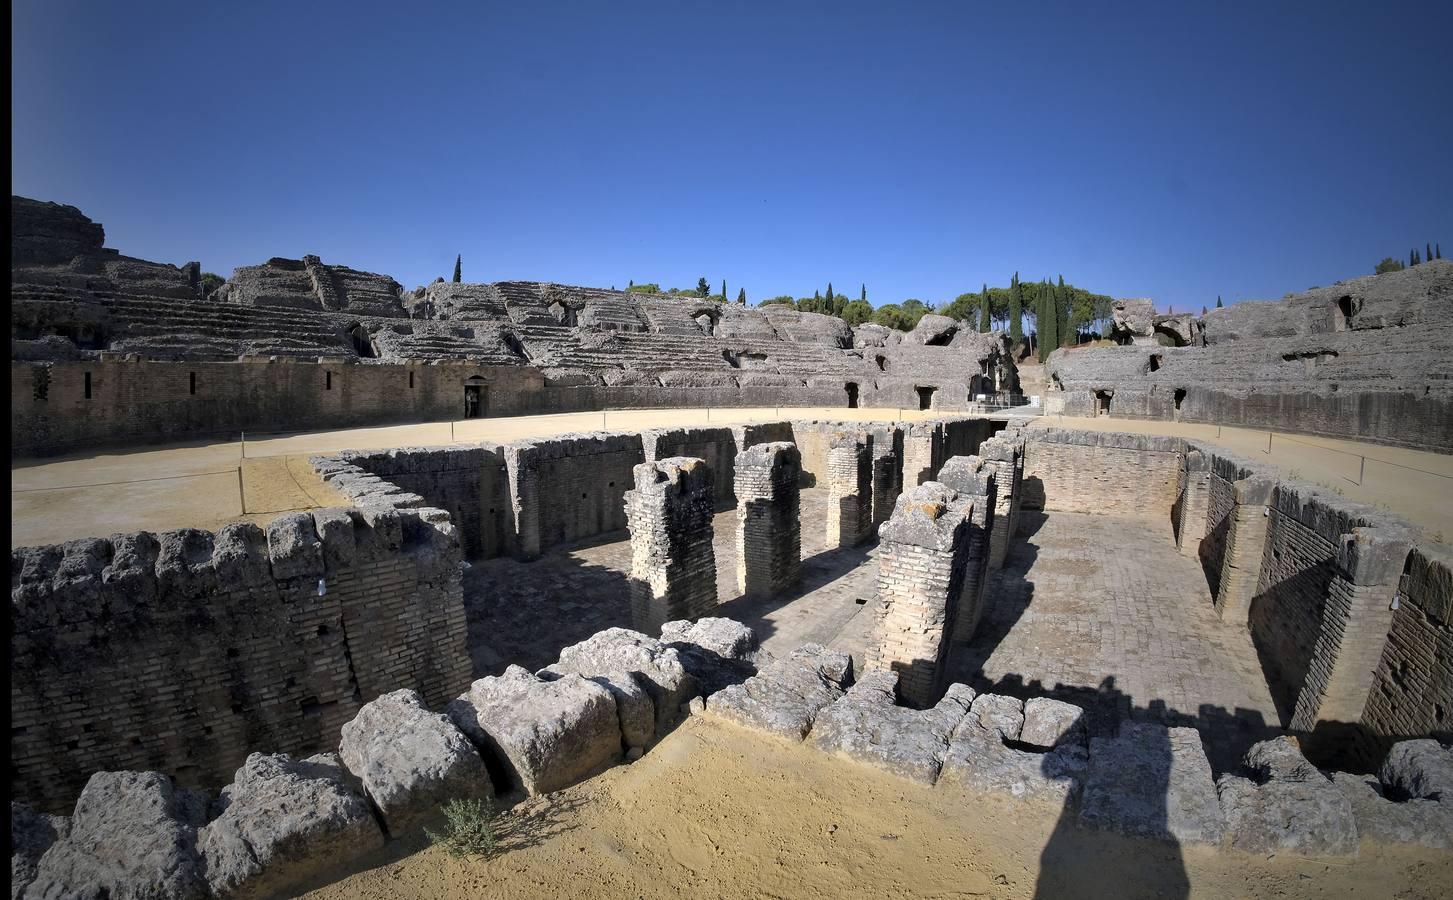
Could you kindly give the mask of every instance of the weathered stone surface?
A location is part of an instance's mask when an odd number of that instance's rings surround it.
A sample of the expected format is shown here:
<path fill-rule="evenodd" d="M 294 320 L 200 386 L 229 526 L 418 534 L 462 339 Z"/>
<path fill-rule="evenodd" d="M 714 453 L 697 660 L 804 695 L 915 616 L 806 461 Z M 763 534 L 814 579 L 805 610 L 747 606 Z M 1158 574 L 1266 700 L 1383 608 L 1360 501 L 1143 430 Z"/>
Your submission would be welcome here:
<path fill-rule="evenodd" d="M 932 709 L 918 710 L 896 705 L 897 675 L 890 672 L 879 671 L 866 674 L 841 697 L 820 712 L 812 725 L 809 742 L 826 752 L 837 752 L 855 760 L 884 769 L 902 777 L 928 784 L 937 780 L 951 734 L 969 709 L 975 693 L 965 685 L 955 684 Z"/>
<path fill-rule="evenodd" d="M 945 756 L 940 782 L 983 792 L 1028 799 L 1063 803 L 1077 794 L 1083 782 L 1087 763 L 1087 751 L 1082 730 L 1069 729 L 1060 743 L 1048 752 L 1032 752 L 1009 744 L 1019 740 L 1026 723 L 1024 705 L 1016 698 L 986 693 L 975 698 L 968 714 L 955 729 Z"/>
<path fill-rule="evenodd" d="M 709 616 L 694 623 L 679 621 L 666 623 L 662 630 L 662 640 L 668 648 L 676 650 L 685 669 L 695 680 L 701 693 L 709 695 L 733 684 L 739 684 L 758 672 L 758 668 L 770 661 L 771 655 L 760 649 L 756 635 L 750 628 L 734 620 Z"/>
<path fill-rule="evenodd" d="M 1086 743 L 1086 731 L 1083 709 L 1073 704 L 1046 697 L 1036 697 L 1024 702 L 1024 722 L 1018 738 L 1021 743 L 1048 749 L 1064 743 Z"/>
<path fill-rule="evenodd" d="M 1435 800 L 1418 799 L 1396 802 L 1384 796 L 1382 787 L 1375 777 L 1338 772 L 1331 776 L 1333 783 L 1350 802 L 1359 837 L 1390 844 L 1415 844 L 1437 849 L 1453 849 L 1453 805 Z"/>
<path fill-rule="evenodd" d="M 574 645 L 562 648 L 558 662 L 550 667 L 552 671 L 576 673 L 588 677 L 609 676 L 613 673 L 629 672 L 650 697 L 654 710 L 656 735 L 661 736 L 681 720 L 680 706 L 699 692 L 696 680 L 686 668 L 676 650 L 645 634 L 625 628 L 610 628 Z"/>
<path fill-rule="evenodd" d="M 707 713 L 719 718 L 795 740 L 805 737 L 819 712 L 830 703 L 842 696 L 852 679 L 851 658 L 846 654 L 829 650 L 819 645 L 809 644 L 796 649 L 787 657 L 773 662 L 745 682 L 726 688 L 708 697 L 705 708 Z"/>
<path fill-rule="evenodd" d="M 1126 834 L 1189 843 L 1218 844 L 1224 837 L 1226 825 L 1209 764 L 1195 728 L 1171 728 L 1155 723 L 1123 722 L 1116 737 L 1091 737 L 1089 767 L 1078 820 L 1085 825 Z"/>
<path fill-rule="evenodd" d="M 546 681 L 513 664 L 501 675 L 475 680 L 469 691 L 447 705 L 446 714 L 468 736 L 507 767 L 514 785 L 532 796 L 552 792 L 584 780 L 618 760 L 622 753 L 621 729 L 612 692 L 604 686 L 576 674 L 563 674 Z"/>
<path fill-rule="evenodd" d="M 1346 795 L 1304 758 L 1291 738 L 1281 737 L 1253 745 L 1242 762 L 1248 777 L 1226 774 L 1216 783 L 1232 847 L 1255 853 L 1280 851 L 1309 856 L 1337 856 L 1357 853 L 1358 836 L 1352 807 Z"/>
<path fill-rule="evenodd" d="M 18 900 L 22 895 L 26 886 L 34 880 L 40 858 L 56 841 L 66 837 L 70 830 L 70 817 L 38 813 L 26 806 L 12 801 L 11 806 L 11 900 Z"/>
<path fill-rule="evenodd" d="M 1379 771 L 1379 779 L 1387 791 L 1413 798 L 1434 799 L 1453 804 L 1453 748 L 1430 738 L 1398 742 L 1392 747 Z"/>
<path fill-rule="evenodd" d="M 402 690 L 383 695 L 363 707 L 355 718 L 342 727 L 339 754 L 348 771 L 360 779 L 366 793 L 382 817 L 390 836 L 398 837 L 436 817 L 439 806 L 450 799 L 492 796 L 493 788 L 481 757 L 466 736 L 446 716 L 427 711 L 417 691 Z"/>
<path fill-rule="evenodd" d="M 289 894 L 311 879 L 328 875 L 353 858 L 383 846 L 385 839 L 364 797 L 350 785 L 350 777 L 335 754 L 325 754 L 298 761 L 286 755 L 252 753 L 214 805 L 219 814 L 197 834 L 205 879 L 216 897 L 265 897 Z"/>
<path fill-rule="evenodd" d="M 207 890 L 196 848 L 197 828 L 205 820 L 205 798 L 176 787 L 169 777 L 156 772 L 98 772 L 91 777 L 76 804 L 69 834 L 55 843 L 40 859 L 35 878 L 24 895 L 35 900 L 59 900 L 63 898 L 106 898 L 110 900 L 144 900 L 207 897 Z"/>
<path fill-rule="evenodd" d="M 582 676 L 610 691 L 615 702 L 621 736 L 624 745 L 628 750 L 635 749 L 643 751 L 654 742 L 656 735 L 655 705 L 642 680 L 625 669 L 601 674 Z M 548 681 L 570 673 L 555 663 L 539 671 L 536 675 Z"/>

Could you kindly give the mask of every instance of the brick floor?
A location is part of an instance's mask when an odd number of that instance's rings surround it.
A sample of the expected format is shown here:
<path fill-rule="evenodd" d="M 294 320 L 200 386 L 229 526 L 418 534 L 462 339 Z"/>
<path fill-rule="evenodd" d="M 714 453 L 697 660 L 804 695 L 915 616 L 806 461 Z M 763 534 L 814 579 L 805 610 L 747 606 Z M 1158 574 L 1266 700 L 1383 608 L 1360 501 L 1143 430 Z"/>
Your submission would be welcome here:
<path fill-rule="evenodd" d="M 1234 766 L 1244 748 L 1276 731 L 1279 721 L 1247 629 L 1218 620 L 1199 563 L 1176 552 L 1169 527 L 1140 520 L 1057 512 L 1027 513 L 1002 571 L 990 577 L 985 615 L 973 640 L 954 655 L 955 676 L 981 690 L 993 689 L 1025 696 L 1049 693 L 1093 707 L 1101 731 L 1125 715 L 1199 727 L 1218 772 Z"/>
<path fill-rule="evenodd" d="M 1097 731 L 1128 715 L 1200 727 L 1216 770 L 1230 769 L 1246 746 L 1274 732 L 1278 718 L 1246 629 L 1218 621 L 1198 563 L 1177 553 L 1169 529 L 1145 521 L 1065 513 L 1027 513 L 1003 571 L 990 578 L 985 616 L 972 643 L 955 649 L 951 663 L 956 678 L 978 688 L 1028 696 L 1049 693 L 1090 707 Z M 629 626 L 629 541 L 621 533 L 549 552 L 531 564 L 503 558 L 478 562 L 465 575 L 465 594 L 476 675 L 497 673 L 512 662 L 535 670 L 556 660 L 559 649 L 612 625 Z M 803 584 L 795 594 L 750 603 L 735 590 L 735 510 L 718 514 L 714 519 L 720 614 L 751 624 L 769 651 L 782 654 L 809 640 L 847 651 L 861 664 L 876 578 L 875 543 L 849 551 L 825 547 L 826 490 L 810 489 L 802 491 Z"/>

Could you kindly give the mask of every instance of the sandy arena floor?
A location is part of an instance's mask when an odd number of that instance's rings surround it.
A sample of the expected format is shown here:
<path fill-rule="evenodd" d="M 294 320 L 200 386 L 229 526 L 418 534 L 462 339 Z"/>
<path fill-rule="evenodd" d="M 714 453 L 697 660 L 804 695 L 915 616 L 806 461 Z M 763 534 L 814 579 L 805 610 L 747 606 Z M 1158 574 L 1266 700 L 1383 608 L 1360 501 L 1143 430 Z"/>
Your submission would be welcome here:
<path fill-rule="evenodd" d="M 111 450 L 60 457 L 12 460 L 12 548 L 126 531 L 195 527 L 213 530 L 228 522 L 243 520 L 265 523 L 283 511 L 339 504 L 343 500 L 314 477 L 306 462 L 309 455 L 347 449 L 441 445 L 456 441 L 505 441 L 577 431 L 638 429 L 676 425 L 708 425 L 800 418 L 912 421 L 932 415 L 914 410 L 803 408 L 782 407 L 753 409 L 696 409 L 593 412 L 339 430 L 301 434 L 248 437 L 245 447 L 235 438 Z M 1265 454 L 1268 432 L 1181 423 L 1049 417 L 1029 420 L 1032 427 L 1055 426 L 1177 435 L 1196 438 L 1278 466 L 1290 475 L 1318 482 L 1355 500 L 1389 507 L 1426 530 L 1429 536 L 1453 542 L 1453 507 L 1445 501 L 1453 490 L 1453 456 L 1293 434 L 1273 439 L 1271 455 Z M 1367 457 L 1364 485 L 1356 485 L 1362 453 Z"/>
<path fill-rule="evenodd" d="M 636 763 L 619 767 L 581 785 L 522 805 L 502 816 L 499 831 L 504 852 L 492 859 L 454 860 L 442 851 L 406 841 L 368 862 L 364 871 L 304 896 L 320 900 L 364 898 L 635 898 L 682 897 L 873 898 L 986 896 L 999 898 L 1284 897 L 1445 897 L 1453 878 L 1453 854 L 1365 845 L 1356 860 L 1311 861 L 1145 842 L 1076 828 L 1059 806 L 1037 806 L 908 782 L 871 768 L 727 725 L 694 717 Z"/>

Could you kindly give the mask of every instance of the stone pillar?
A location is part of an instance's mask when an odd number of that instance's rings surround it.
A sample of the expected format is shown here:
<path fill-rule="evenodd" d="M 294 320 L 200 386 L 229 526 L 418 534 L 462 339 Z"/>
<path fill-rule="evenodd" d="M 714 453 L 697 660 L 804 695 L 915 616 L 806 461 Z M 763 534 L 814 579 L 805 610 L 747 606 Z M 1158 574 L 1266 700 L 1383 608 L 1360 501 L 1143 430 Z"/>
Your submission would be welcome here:
<path fill-rule="evenodd" d="M 827 457 L 828 505 L 826 516 L 826 541 L 828 547 L 852 547 L 861 543 L 872 533 L 872 516 L 871 461 L 865 432 L 839 431 L 829 436 L 829 449 Z"/>
<path fill-rule="evenodd" d="M 902 485 L 905 489 L 928 482 L 936 476 L 943 459 L 943 429 L 940 421 L 910 423 L 903 431 L 903 445 Z"/>
<path fill-rule="evenodd" d="M 1192 448 L 1187 451 L 1182 470 L 1180 489 L 1175 512 L 1177 548 L 1182 555 L 1194 558 L 1199 558 L 1200 545 L 1207 532 L 1211 478 L 1210 459 L 1198 449 Z"/>
<path fill-rule="evenodd" d="M 753 598 L 771 597 L 796 585 L 800 579 L 800 513 L 799 509 L 801 458 L 797 445 L 786 442 L 774 442 L 756 445 L 738 453 L 735 462 L 735 491 L 738 499 L 737 566 L 737 588 L 743 595 Z"/>
<path fill-rule="evenodd" d="M 711 613 L 717 605 L 716 571 L 713 544 L 713 474 L 703 459 L 673 457 L 634 466 L 635 488 L 624 495 L 631 542 L 632 560 L 630 580 L 633 626 L 645 634 L 658 634 L 666 621 L 698 618 Z"/>
<path fill-rule="evenodd" d="M 1412 533 L 1398 526 L 1356 527 L 1340 544 L 1313 653 L 1314 662 L 1298 697 L 1289 727 L 1296 732 L 1322 732 L 1315 736 L 1332 747 L 1344 743 L 1349 732 L 1355 732 L 1360 721 L 1382 656 L 1393 618 L 1392 601 L 1399 599 L 1402 576 L 1412 544 Z"/>
<path fill-rule="evenodd" d="M 959 456 L 950 458 L 940 469 L 940 482 L 971 501 L 973 509 L 968 530 L 967 558 L 959 609 L 952 638 L 955 643 L 967 643 L 972 640 L 984 607 L 984 593 L 988 577 L 989 537 L 993 525 L 996 489 L 994 469 L 978 456 Z"/>
<path fill-rule="evenodd" d="M 897 672 L 900 694 L 907 703 L 924 708 L 933 704 L 947 679 L 946 665 L 961 594 L 968 547 L 967 535 L 972 513 L 972 503 L 941 483 L 931 482 L 904 490 L 893 515 L 880 529 L 879 566 L 875 612 L 865 656 L 865 669 Z"/>
<path fill-rule="evenodd" d="M 1013 532 L 1017 510 L 1019 480 L 1015 477 L 1021 470 L 1016 465 L 1022 465 L 1022 454 L 1018 454 L 1012 441 L 997 437 L 984 441 L 978 450 L 985 468 L 993 473 L 995 487 L 994 508 L 990 526 L 988 564 L 990 570 L 998 570 L 1003 566 Z"/>
<path fill-rule="evenodd" d="M 506 449 L 506 463 L 508 479 L 513 534 L 509 543 L 512 556 L 518 559 L 531 560 L 539 557 L 541 548 L 539 499 L 538 490 L 538 466 L 533 446 L 528 443 L 509 445 Z"/>
<path fill-rule="evenodd" d="M 897 424 L 874 426 L 869 429 L 871 448 L 872 516 L 873 525 L 880 525 L 891 516 L 898 496 L 902 488 L 902 429 Z"/>
<path fill-rule="evenodd" d="M 1272 502 L 1277 482 L 1269 477 L 1252 476 L 1233 483 L 1234 504 L 1226 534 L 1223 564 L 1214 605 L 1219 616 L 1223 622 L 1245 625 L 1260 578 L 1267 531 L 1268 504 Z"/>

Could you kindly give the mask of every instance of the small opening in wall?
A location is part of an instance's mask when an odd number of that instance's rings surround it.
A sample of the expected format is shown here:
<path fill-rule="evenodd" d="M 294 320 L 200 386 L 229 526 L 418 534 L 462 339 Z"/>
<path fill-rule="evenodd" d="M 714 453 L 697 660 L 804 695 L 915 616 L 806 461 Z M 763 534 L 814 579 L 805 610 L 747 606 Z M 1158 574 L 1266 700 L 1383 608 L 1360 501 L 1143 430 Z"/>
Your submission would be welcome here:
<path fill-rule="evenodd" d="M 1337 392 L 1339 389 L 1339 384 L 1334 382 L 1330 384 L 1330 392 Z"/>
<path fill-rule="evenodd" d="M 331 390 L 332 384 L 332 375 L 331 371 L 325 371 L 325 390 Z"/>
<path fill-rule="evenodd" d="M 1095 392 L 1095 414 L 1098 416 L 1102 415 L 1107 416 L 1110 414 L 1110 407 L 1112 394 L 1108 391 L 1101 390 Z"/>
<path fill-rule="evenodd" d="M 1162 358 L 1160 354 L 1152 354 L 1149 358 L 1149 371 L 1153 372 L 1158 371 L 1161 365 L 1161 360 Z"/>
<path fill-rule="evenodd" d="M 409 388 L 414 390 L 415 384 L 415 373 L 411 371 L 409 374 Z"/>
<path fill-rule="evenodd" d="M 1360 304 L 1356 304 L 1351 296 L 1343 296 L 1337 300 L 1337 310 L 1334 320 L 1334 331 L 1347 331 L 1351 326 L 1351 320 L 1356 313 Z"/>
<path fill-rule="evenodd" d="M 880 371 L 886 372 L 886 357 L 880 355 L 876 357 L 876 362 L 878 367 Z"/>
<path fill-rule="evenodd" d="M 1177 389 L 1174 393 L 1174 408 L 1177 412 L 1181 410 L 1183 401 L 1187 393 L 1187 389 Z"/>
<path fill-rule="evenodd" d="M 92 373 L 88 371 L 84 373 L 84 399 L 92 399 Z"/>
<path fill-rule="evenodd" d="M 196 394 L 197 381 L 195 372 L 189 372 L 189 392 L 192 396 Z"/>
<path fill-rule="evenodd" d="M 859 397 L 859 385 L 856 383 L 845 383 L 845 390 L 847 397 L 847 408 L 857 408 Z"/>
<path fill-rule="evenodd" d="M 930 386 L 915 386 L 918 397 L 920 410 L 927 410 L 931 409 L 935 388 Z"/>
<path fill-rule="evenodd" d="M 50 380 L 50 370 L 48 366 L 37 366 L 33 371 L 33 395 L 35 400 L 44 401 L 48 400 L 48 391 Z"/>

